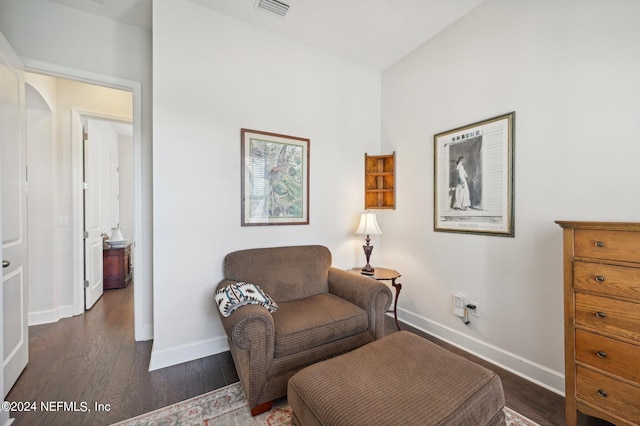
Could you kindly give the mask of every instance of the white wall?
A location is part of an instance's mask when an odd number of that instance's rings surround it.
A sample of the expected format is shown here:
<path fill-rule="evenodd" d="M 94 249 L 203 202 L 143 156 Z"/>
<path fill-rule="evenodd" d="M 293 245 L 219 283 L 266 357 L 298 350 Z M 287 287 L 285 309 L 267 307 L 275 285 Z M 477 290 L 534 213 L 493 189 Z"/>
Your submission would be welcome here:
<path fill-rule="evenodd" d="M 55 101 L 56 88 L 54 79 L 26 73 L 25 78 L 27 85 L 25 90 L 26 100 L 26 121 L 27 165 L 29 172 L 28 249 L 28 285 L 29 291 L 28 324 L 36 324 L 45 322 L 52 318 L 58 319 L 56 296 L 53 283 L 56 269 L 53 253 L 56 246 L 54 217 L 52 213 L 54 209 L 55 167 L 56 132 L 57 126 L 56 120 Z M 46 98 L 33 87 L 42 87 Z"/>
<path fill-rule="evenodd" d="M 0 29 L 20 57 L 42 61 L 97 73 L 139 81 L 150 81 L 150 33 L 137 27 L 123 24 L 87 13 L 46 0 L 0 0 Z"/>
<path fill-rule="evenodd" d="M 141 282 L 135 283 L 140 296 L 136 301 L 136 320 L 141 319 L 139 326 L 142 332 L 138 335 L 138 323 L 136 329 L 136 338 L 147 339 L 153 337 L 152 322 L 152 226 L 151 107 L 151 32 L 89 14 L 45 0 L 0 0 L 0 30 L 26 65 L 32 69 L 94 81 L 107 81 L 111 84 L 120 84 L 122 80 L 141 83 L 142 117 L 134 124 L 141 127 L 141 204 L 140 219 L 143 225 L 141 232 L 142 240 L 135 249 L 143 254 L 139 260 Z"/>
<path fill-rule="evenodd" d="M 379 150 L 380 96 L 380 74 L 254 27 L 185 0 L 161 0 L 153 2 L 154 130 L 154 343 L 151 369 L 227 349 L 227 345 L 213 299 L 213 289 L 221 279 L 223 257 L 233 250 L 254 247 L 306 244 L 324 244 L 332 250 L 335 265 L 346 268 L 362 262 L 361 241 L 353 235 L 363 204 L 363 155 L 368 150 L 375 153 Z M 240 128 L 267 131 L 310 139 L 310 225 L 240 227 Z"/>
<path fill-rule="evenodd" d="M 563 374 L 563 313 L 561 231 L 553 220 L 639 221 L 640 199 L 637 195 L 640 179 L 638 135 L 640 131 L 640 49 L 639 2 L 620 0 L 521 1 L 489 0 L 382 74 L 382 151 L 397 150 L 397 210 L 384 214 L 384 255 L 387 262 L 402 271 L 403 293 L 399 300 L 400 318 L 500 363 L 560 393 L 564 391 Z M 441 233 L 433 232 L 433 134 L 515 110 L 515 238 Z M 459 290 L 480 304 L 481 317 L 466 325 L 451 313 L 452 295 Z"/>

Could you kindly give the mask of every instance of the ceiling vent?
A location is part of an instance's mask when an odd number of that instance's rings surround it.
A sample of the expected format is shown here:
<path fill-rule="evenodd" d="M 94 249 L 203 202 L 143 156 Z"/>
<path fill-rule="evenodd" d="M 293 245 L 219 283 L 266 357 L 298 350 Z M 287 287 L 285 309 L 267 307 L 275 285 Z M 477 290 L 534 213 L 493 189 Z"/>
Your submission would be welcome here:
<path fill-rule="evenodd" d="M 290 8 L 290 5 L 282 1 L 278 0 L 257 0 L 255 7 L 284 17 L 288 12 Z"/>

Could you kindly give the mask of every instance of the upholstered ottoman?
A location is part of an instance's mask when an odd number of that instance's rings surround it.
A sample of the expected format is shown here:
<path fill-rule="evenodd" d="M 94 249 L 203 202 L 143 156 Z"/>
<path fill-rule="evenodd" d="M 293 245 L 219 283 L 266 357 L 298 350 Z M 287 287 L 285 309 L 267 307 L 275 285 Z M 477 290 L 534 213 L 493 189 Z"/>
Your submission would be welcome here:
<path fill-rule="evenodd" d="M 443 349 L 425 339 L 405 331 L 399 331 L 343 355 L 306 367 L 291 377 L 288 383 L 288 401 L 293 410 L 292 425 L 386 425 L 504 425 L 503 409 L 505 402 L 501 381 L 497 375 L 485 368 Z"/>

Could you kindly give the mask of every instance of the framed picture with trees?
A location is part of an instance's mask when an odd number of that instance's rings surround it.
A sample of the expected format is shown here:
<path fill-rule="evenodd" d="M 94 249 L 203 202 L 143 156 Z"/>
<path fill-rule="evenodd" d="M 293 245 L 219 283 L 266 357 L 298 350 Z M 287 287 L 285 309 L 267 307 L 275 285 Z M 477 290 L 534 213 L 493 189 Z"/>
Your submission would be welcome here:
<path fill-rule="evenodd" d="M 300 225 L 309 224 L 309 139 L 241 128 L 241 226 L 277 225 Z"/>

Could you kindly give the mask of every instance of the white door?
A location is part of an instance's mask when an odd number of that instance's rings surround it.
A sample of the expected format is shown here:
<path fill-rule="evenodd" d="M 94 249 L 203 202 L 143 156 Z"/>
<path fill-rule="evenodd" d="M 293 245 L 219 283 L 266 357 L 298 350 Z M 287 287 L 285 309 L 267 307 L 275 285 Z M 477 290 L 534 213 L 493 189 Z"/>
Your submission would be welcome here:
<path fill-rule="evenodd" d="M 3 397 L 7 394 L 28 362 L 28 332 L 27 311 L 28 307 L 27 290 L 27 201 L 24 81 L 23 69 L 18 58 L 4 37 L 0 33 L 0 139 L 2 246 L 3 269 L 0 275 L 2 279 L 2 340 L 4 388 Z"/>
<path fill-rule="evenodd" d="M 101 187 L 100 170 L 102 166 L 99 144 L 90 142 L 91 122 L 90 121 L 84 136 L 84 180 L 85 184 L 84 199 L 85 265 L 85 310 L 90 309 L 103 293 L 103 252 L 101 210 Z"/>

